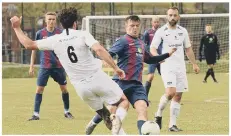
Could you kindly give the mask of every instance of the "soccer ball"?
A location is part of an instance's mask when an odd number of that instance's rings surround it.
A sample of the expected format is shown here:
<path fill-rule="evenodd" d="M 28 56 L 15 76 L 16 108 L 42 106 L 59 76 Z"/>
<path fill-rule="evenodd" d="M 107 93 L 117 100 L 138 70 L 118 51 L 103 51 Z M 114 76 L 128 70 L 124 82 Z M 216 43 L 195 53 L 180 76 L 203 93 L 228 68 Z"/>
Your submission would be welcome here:
<path fill-rule="evenodd" d="M 160 129 L 158 124 L 154 121 L 147 121 L 142 125 L 141 130 L 142 135 L 159 135 L 160 133 Z"/>

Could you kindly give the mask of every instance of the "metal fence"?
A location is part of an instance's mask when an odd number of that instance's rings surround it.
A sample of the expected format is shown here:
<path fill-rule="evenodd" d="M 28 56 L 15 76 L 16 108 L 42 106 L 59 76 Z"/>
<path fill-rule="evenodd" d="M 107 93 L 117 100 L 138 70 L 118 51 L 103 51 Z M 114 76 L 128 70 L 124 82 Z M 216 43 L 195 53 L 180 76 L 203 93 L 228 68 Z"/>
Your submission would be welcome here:
<path fill-rule="evenodd" d="M 167 8 L 174 5 L 179 7 L 181 13 L 187 14 L 202 13 L 229 13 L 229 3 L 2 3 L 2 62 L 11 62 L 28 64 L 30 61 L 30 57 L 31 51 L 28 51 L 23 48 L 18 41 L 16 36 L 14 32 L 11 27 L 9 19 L 13 15 L 23 15 L 22 26 L 23 31 L 32 39 L 34 39 L 36 31 L 43 27 L 43 23 L 44 14 L 48 11 L 54 11 L 59 12 L 61 9 L 66 8 L 73 6 L 77 8 L 79 16 L 78 20 L 79 30 L 81 27 L 82 18 L 88 15 L 119 15 L 138 14 L 142 15 L 153 14 L 165 14 Z M 58 21 L 58 26 L 60 26 L 59 23 Z"/>

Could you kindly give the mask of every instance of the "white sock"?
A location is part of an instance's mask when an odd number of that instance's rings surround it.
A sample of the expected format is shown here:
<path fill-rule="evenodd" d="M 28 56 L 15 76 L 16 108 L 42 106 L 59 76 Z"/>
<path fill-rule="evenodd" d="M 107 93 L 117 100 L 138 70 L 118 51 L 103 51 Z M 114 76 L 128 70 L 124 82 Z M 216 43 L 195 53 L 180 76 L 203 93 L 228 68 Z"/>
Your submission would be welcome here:
<path fill-rule="evenodd" d="M 169 128 L 173 126 L 174 125 L 176 125 L 176 120 L 179 115 L 180 111 L 180 107 L 181 107 L 180 103 L 176 102 L 172 100 L 170 106 L 170 117 Z"/>
<path fill-rule="evenodd" d="M 64 109 L 64 112 L 65 114 L 69 112 L 69 110 Z"/>
<path fill-rule="evenodd" d="M 39 117 L 39 113 L 38 112 L 34 112 L 34 115 L 38 117 Z"/>
<path fill-rule="evenodd" d="M 157 112 L 156 111 L 156 116 L 162 117 L 162 113 L 169 101 L 164 94 L 160 99 L 160 101 Z"/>
<path fill-rule="evenodd" d="M 124 131 L 122 127 L 121 127 L 119 131 L 118 135 L 126 135 L 126 133 Z"/>
<path fill-rule="evenodd" d="M 126 117 L 127 113 L 127 112 L 124 108 L 120 107 L 118 107 L 118 109 L 116 111 L 116 115 L 119 116 L 121 121 Z M 126 135 L 126 134 L 123 129 L 122 126 L 118 134 L 121 135 Z"/>

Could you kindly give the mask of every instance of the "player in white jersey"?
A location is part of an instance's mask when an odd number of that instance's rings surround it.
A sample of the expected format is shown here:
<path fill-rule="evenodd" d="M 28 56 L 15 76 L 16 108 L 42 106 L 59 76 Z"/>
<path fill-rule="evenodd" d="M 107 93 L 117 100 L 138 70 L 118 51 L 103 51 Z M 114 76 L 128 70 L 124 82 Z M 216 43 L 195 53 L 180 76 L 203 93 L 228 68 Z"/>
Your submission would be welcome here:
<path fill-rule="evenodd" d="M 41 40 L 33 41 L 26 36 L 25 36 L 20 27 L 20 19 L 15 16 L 11 18 L 12 26 L 19 40 L 26 49 L 30 49 L 35 50 L 35 49 L 44 50 L 53 50 L 56 55 L 59 59 L 67 74 L 71 82 L 75 88 L 78 95 L 93 109 L 103 118 L 107 127 L 112 130 L 112 134 L 118 134 L 121 127 L 121 122 L 118 116 L 115 115 L 116 110 L 117 106 L 122 107 L 125 105 L 128 105 L 128 101 L 123 92 L 117 84 L 108 76 L 102 71 L 102 65 L 101 60 L 94 58 L 90 50 L 90 48 L 96 52 L 98 56 L 109 64 L 114 70 L 117 75 L 121 78 L 125 77 L 124 71 L 119 68 L 115 63 L 107 51 L 95 40 L 91 34 L 85 31 L 75 30 L 77 26 L 76 22 L 77 18 L 77 10 L 74 8 L 70 8 L 68 9 L 63 9 L 59 15 L 59 19 L 64 29 L 64 30 L 61 34 L 50 37 Z M 112 105 L 111 112 L 104 106 L 104 102 Z"/>
<path fill-rule="evenodd" d="M 174 7 L 170 7 L 167 12 L 167 24 L 158 29 L 152 41 L 150 51 L 154 55 L 158 55 L 157 50 L 161 42 L 163 42 L 162 47 L 162 53 L 166 53 L 172 48 L 176 47 L 177 51 L 170 57 L 166 59 L 161 64 L 161 74 L 164 85 L 166 89 L 165 94 L 161 97 L 157 112 L 156 111 L 155 117 L 156 121 L 161 129 L 162 125 L 162 113 L 166 106 L 169 101 L 172 100 L 170 106 L 170 114 L 169 131 L 182 131 L 176 125 L 176 118 L 178 117 L 180 110 L 180 102 L 183 92 L 187 91 L 188 87 L 188 83 L 186 75 L 186 68 L 184 58 L 184 48 L 186 53 L 186 54 L 193 66 L 193 70 L 197 73 L 199 72 L 199 68 L 196 63 L 194 54 L 191 45 L 189 37 L 187 30 L 183 27 L 176 25 L 180 17 L 179 16 L 178 8 Z"/>

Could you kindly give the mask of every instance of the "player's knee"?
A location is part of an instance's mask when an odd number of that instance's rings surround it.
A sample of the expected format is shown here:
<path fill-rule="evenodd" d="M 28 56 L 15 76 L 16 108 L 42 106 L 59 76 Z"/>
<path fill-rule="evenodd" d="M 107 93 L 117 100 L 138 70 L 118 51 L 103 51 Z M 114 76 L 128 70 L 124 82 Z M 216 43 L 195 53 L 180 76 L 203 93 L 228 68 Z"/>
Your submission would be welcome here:
<path fill-rule="evenodd" d="M 148 80 L 146 81 L 151 82 L 152 82 L 152 81 L 154 78 L 154 74 L 148 74 Z"/>
<path fill-rule="evenodd" d="M 182 97 L 182 93 L 176 93 L 174 97 L 173 96 L 174 101 L 179 102 L 180 102 Z"/>
<path fill-rule="evenodd" d="M 176 88 L 174 87 L 168 87 L 166 90 L 166 96 L 168 100 L 170 100 L 175 96 L 176 92 Z"/>
<path fill-rule="evenodd" d="M 62 93 L 68 93 L 66 86 L 67 85 L 60 85 L 60 90 L 61 88 Z"/>
<path fill-rule="evenodd" d="M 44 87 L 40 86 L 38 86 L 36 90 L 36 93 L 41 94 L 43 93 L 44 89 Z"/>
<path fill-rule="evenodd" d="M 147 110 L 147 105 L 146 101 L 142 100 L 139 100 L 135 102 L 134 106 L 138 113 L 140 113 Z"/>
<path fill-rule="evenodd" d="M 138 119 L 141 120 L 146 120 L 147 118 L 147 103 L 143 100 L 138 100 L 134 105 L 135 108 L 138 115 Z"/>

